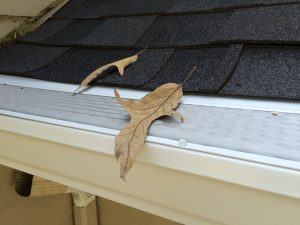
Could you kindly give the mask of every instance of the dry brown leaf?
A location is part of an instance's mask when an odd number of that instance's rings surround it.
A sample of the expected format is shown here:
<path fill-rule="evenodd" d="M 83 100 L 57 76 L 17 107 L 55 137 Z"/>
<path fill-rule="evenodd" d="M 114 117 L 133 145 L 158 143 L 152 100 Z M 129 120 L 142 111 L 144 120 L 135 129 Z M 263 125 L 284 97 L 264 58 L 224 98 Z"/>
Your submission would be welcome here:
<path fill-rule="evenodd" d="M 103 66 L 95 70 L 88 75 L 81 83 L 78 88 L 74 91 L 72 95 L 79 93 L 88 87 L 88 84 L 95 79 L 104 72 L 104 71 L 113 66 L 117 67 L 117 69 L 120 75 L 123 76 L 124 72 L 124 69 L 131 64 L 135 63 L 137 60 L 139 55 L 144 52 L 147 48 L 147 45 L 146 48 L 138 53 L 132 56 L 113 62 Z"/>
<path fill-rule="evenodd" d="M 119 93 L 115 89 L 115 95 L 117 100 L 120 104 L 130 115 L 131 119 L 128 125 L 122 129 L 115 139 L 115 156 L 120 163 L 120 177 L 124 179 L 132 167 L 138 153 L 144 143 L 147 132 L 149 127 L 154 120 L 162 116 L 175 116 L 183 123 L 183 116 L 178 112 L 174 111 L 178 105 L 183 93 L 182 90 L 182 84 L 168 83 L 159 87 L 152 92 L 142 98 L 143 99 L 135 100 L 121 99 Z M 194 67 L 188 77 L 191 75 L 196 68 Z"/>

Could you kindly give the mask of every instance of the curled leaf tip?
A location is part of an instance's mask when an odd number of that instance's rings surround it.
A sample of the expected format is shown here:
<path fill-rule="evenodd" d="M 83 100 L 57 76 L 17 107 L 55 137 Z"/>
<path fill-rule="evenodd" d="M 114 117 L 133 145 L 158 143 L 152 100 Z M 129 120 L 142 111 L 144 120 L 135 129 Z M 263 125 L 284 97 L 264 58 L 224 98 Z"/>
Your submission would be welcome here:
<path fill-rule="evenodd" d="M 121 175 L 120 178 L 125 182 L 127 182 L 125 175 Z"/>
<path fill-rule="evenodd" d="M 93 71 L 88 75 L 85 78 L 81 83 L 80 86 L 72 93 L 78 93 L 84 90 L 80 90 L 81 87 L 86 88 L 90 82 L 91 82 L 101 75 L 105 71 L 112 66 L 117 67 L 117 69 L 120 75 L 122 76 L 126 67 L 136 62 L 138 58 L 138 55 L 145 51 L 147 49 L 145 49 L 140 52 L 136 54 L 126 58 L 121 59 L 111 63 L 105 65 Z"/>
<path fill-rule="evenodd" d="M 148 47 L 148 45 L 146 45 L 144 49 L 137 53 L 137 55 L 139 55 L 146 51 Z"/>
<path fill-rule="evenodd" d="M 80 86 L 72 93 L 72 97 L 73 96 L 80 93 L 80 92 L 84 90 L 83 88 L 85 87 Z"/>
<path fill-rule="evenodd" d="M 120 95 L 118 91 L 116 90 L 118 89 L 114 89 L 114 94 L 116 98 L 116 99 L 119 103 L 120 99 Z"/>

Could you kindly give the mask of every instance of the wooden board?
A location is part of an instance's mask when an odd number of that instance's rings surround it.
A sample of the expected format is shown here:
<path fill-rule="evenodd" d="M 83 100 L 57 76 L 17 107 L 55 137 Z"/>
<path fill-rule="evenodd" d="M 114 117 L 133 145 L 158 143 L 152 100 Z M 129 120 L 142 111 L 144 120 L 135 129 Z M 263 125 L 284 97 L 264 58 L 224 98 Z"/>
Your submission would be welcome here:
<path fill-rule="evenodd" d="M 30 196 L 32 197 L 37 196 L 42 196 L 60 194 L 66 194 L 67 192 L 68 187 L 64 185 L 47 180 L 36 176 L 34 176 L 33 179 L 31 192 Z"/>
<path fill-rule="evenodd" d="M 1 17 L 0 15 L 0 39 L 2 39 L 4 37 L 19 26 L 19 25 L 27 19 L 27 17 Z M 1 11 L 1 7 L 0 5 L 0 9 Z"/>
<path fill-rule="evenodd" d="M 0 2 L 0 15 L 22 16 L 26 16 L 30 17 L 35 16 L 40 12 L 50 5 L 52 3 L 58 0 L 12 0 L 6 1 L 8 0 L 3 0 L 1 1 Z"/>
<path fill-rule="evenodd" d="M 179 223 L 175 222 L 169 220 L 149 213 L 121 204 L 102 198 L 97 198 L 98 214 L 98 219 L 101 225 L 120 225 L 118 224 L 127 225 L 154 225 L 152 224 L 159 225 L 180 225 Z"/>
<path fill-rule="evenodd" d="M 0 165 L 0 175 L 1 179 L 0 184 L 0 224 L 15 225 L 21 225 L 25 224 L 36 225 L 73 225 L 73 218 L 72 201 L 70 195 L 60 195 L 43 197 L 35 198 L 24 198 L 17 195 L 14 189 L 14 170 Z"/>
<path fill-rule="evenodd" d="M 97 217 L 97 213 L 96 200 L 93 200 L 90 204 L 85 207 L 80 207 L 74 206 L 74 213 L 75 221 L 75 225 L 98 225 Z M 102 225 L 104 225 L 103 223 Z"/>

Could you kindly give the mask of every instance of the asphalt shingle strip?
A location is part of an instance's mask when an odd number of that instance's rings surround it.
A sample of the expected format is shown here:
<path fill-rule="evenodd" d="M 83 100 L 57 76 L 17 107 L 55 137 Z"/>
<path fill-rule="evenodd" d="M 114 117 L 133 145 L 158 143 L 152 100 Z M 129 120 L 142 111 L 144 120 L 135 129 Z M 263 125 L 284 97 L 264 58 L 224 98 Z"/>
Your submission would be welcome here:
<path fill-rule="evenodd" d="M 173 49 L 162 49 L 152 50 L 148 49 L 143 54 L 139 55 L 137 62 L 127 68 L 125 72 L 124 76 L 121 76 L 116 73 L 111 74 L 97 81 L 98 84 L 104 84 L 121 86 L 128 87 L 140 87 L 154 77 L 161 69 L 174 51 Z"/>
<path fill-rule="evenodd" d="M 239 41 L 262 42 L 300 42 L 300 4 L 291 4 L 289 5 L 284 5 L 254 8 L 236 10 L 232 15 L 229 21 L 224 25 L 219 34 L 215 36 L 213 41 L 219 41 L 223 42 L 230 41 Z"/>
<path fill-rule="evenodd" d="M 213 37 L 219 34 L 220 31 L 228 20 L 230 19 L 231 14 L 229 11 L 224 13 L 219 13 L 199 14 L 187 15 L 165 16 L 158 17 L 136 45 L 136 46 L 140 47 L 144 46 L 148 44 L 149 47 L 168 47 L 202 45 L 209 44 Z"/>
<path fill-rule="evenodd" d="M 245 48 L 234 73 L 230 80 L 219 93 L 221 94 L 232 95 L 263 97 L 282 97 L 296 99 L 300 99 L 300 48 L 285 48 L 276 47 L 271 48 Z"/>
<path fill-rule="evenodd" d="M 114 16 L 139 15 L 154 14 L 159 14 L 167 11 L 171 8 L 175 1 L 176 0 L 143 0 L 143 3 L 139 0 L 126 0 L 102 1 L 88 0 L 79 6 L 81 7 L 76 6 L 64 13 L 59 13 L 53 16 L 55 17 L 72 18 L 85 18 L 83 19 L 92 18 L 100 18 Z"/>
<path fill-rule="evenodd" d="M 87 49 L 71 49 L 44 68 L 29 72 L 28 75 L 35 78 L 53 81 L 78 84 L 90 73 L 94 70 L 104 65 L 112 62 L 135 54 L 137 51 L 106 50 Z M 117 74 L 116 70 L 109 70 L 110 73 L 104 73 L 104 75 L 99 77 L 98 81 L 94 82 L 97 84 L 103 84 L 123 86 L 140 86 L 153 77 L 161 68 L 167 60 L 174 50 L 170 49 L 166 49 L 164 50 L 148 50 L 144 53 L 140 55 L 137 62 L 127 68 L 123 77 Z"/>
<path fill-rule="evenodd" d="M 147 29 L 153 22 L 156 18 L 153 16 L 148 16 L 144 17 L 129 17 L 115 18 L 107 19 L 101 24 L 92 32 L 80 41 L 79 43 L 83 45 L 109 46 L 132 46 L 137 42 Z"/>
<path fill-rule="evenodd" d="M 35 31 L 26 35 L 19 39 L 22 41 L 42 44 L 63 45 L 68 46 L 76 44 L 84 46 L 108 46 L 135 47 L 142 48 L 147 45 L 156 48 L 166 48 L 192 46 L 198 46 L 219 43 L 242 42 L 294 43 L 300 42 L 300 4 L 287 4 L 285 5 L 280 5 L 241 9 L 231 11 L 200 14 L 165 16 L 145 16 L 121 17 L 106 19 L 80 20 L 51 19 Z"/>
<path fill-rule="evenodd" d="M 72 20 L 66 19 L 62 19 L 58 20 L 50 19 L 41 26 L 35 30 L 29 33 L 24 36 L 19 38 L 18 40 L 28 42 L 37 43 L 41 43 L 43 42 L 51 36 L 61 30 L 65 27 L 72 22 Z"/>
<path fill-rule="evenodd" d="M 216 11 L 218 11 L 228 9 L 233 9 L 246 7 L 263 6 L 278 4 L 285 4 L 289 3 L 300 2 L 299 0 L 223 0 L 219 1 L 205 0 L 177 0 L 172 7 L 168 12 L 171 13 L 195 12 Z"/>
<path fill-rule="evenodd" d="M 59 18 L 63 17 L 67 17 L 71 18 L 71 16 L 76 10 L 80 10 L 81 9 L 77 9 L 87 0 L 70 0 L 69 2 L 62 7 L 59 11 L 55 13 L 53 17 L 55 18 L 55 17 Z"/>
<path fill-rule="evenodd" d="M 43 67 L 68 50 L 68 48 L 60 47 L 51 47 L 30 45 L 18 43 L 11 46 L 8 46 L 0 51 L 0 71 L 3 73 L 7 72 L 12 73 L 23 73 L 39 68 Z"/>
<path fill-rule="evenodd" d="M 44 43 L 55 45 L 74 45 L 91 33 L 103 23 L 103 20 L 102 20 L 96 19 L 98 20 L 75 20 L 71 23 L 69 24 L 60 31 L 54 34 L 44 41 Z"/>
<path fill-rule="evenodd" d="M 0 72 L 33 77 L 40 79 L 78 84 L 88 74 L 95 69 L 110 62 L 135 54 L 137 50 L 102 50 L 119 46 L 131 48 L 143 48 L 148 44 L 149 48 L 136 63 L 128 67 L 125 76 L 121 77 L 114 72 L 98 80 L 95 84 L 149 89 L 153 89 L 166 82 L 182 82 L 194 64 L 199 68 L 184 87 L 184 91 L 202 93 L 218 93 L 222 95 L 268 97 L 300 99 L 299 56 L 299 48 L 280 48 L 269 44 L 271 43 L 292 44 L 300 42 L 300 4 L 282 4 L 294 2 L 289 0 L 251 1 L 251 4 L 269 4 L 273 6 L 241 8 L 248 5 L 251 0 L 209 2 L 205 7 L 213 7 L 214 12 L 186 15 L 180 14 L 164 16 L 144 16 L 153 13 L 164 13 L 170 9 L 173 1 L 162 2 L 165 6 L 160 5 L 144 10 L 144 4 L 155 3 L 156 0 L 147 0 L 120 14 L 120 6 L 137 0 L 119 1 L 82 1 L 78 0 L 76 5 L 69 8 L 70 13 L 76 6 L 81 12 L 81 5 L 106 4 L 117 6 L 103 12 L 95 9 L 96 17 L 110 16 L 115 18 L 103 19 L 82 20 L 60 19 L 51 19 L 35 31 L 18 40 L 44 45 L 29 45 L 18 43 L 7 47 L 0 51 Z M 268 43 L 270 48 L 247 48 L 238 62 L 242 45 L 234 44 L 228 47 L 228 42 L 237 42 L 242 43 L 255 42 Z M 56 45 L 81 45 L 81 48 L 68 48 L 43 46 L 47 44 Z M 222 5 L 232 9 L 233 4 L 241 9 L 222 11 Z M 89 46 L 105 47 L 94 49 Z M 227 43 L 222 47 L 216 47 L 223 43 Z M 127 17 L 124 15 L 140 15 Z"/>
<path fill-rule="evenodd" d="M 140 0 L 112 0 L 108 1 L 82 0 L 72 0 L 54 15 L 54 17 L 61 18 L 98 18 L 115 16 L 134 15 L 157 14 L 194 12 L 217 11 L 247 7 L 268 6 L 268 5 L 285 4 L 296 3 L 300 2 L 299 0 L 223 0 L 219 1 L 203 0 L 143 0 L 142 5 Z"/>
<path fill-rule="evenodd" d="M 71 49 L 63 54 L 51 63 L 45 67 L 41 69 L 29 72 L 28 75 L 39 79 L 61 82 L 66 83 L 73 83 L 78 84 L 91 72 L 101 66 L 112 62 L 129 56 L 135 53 L 132 51 L 125 51 L 102 50 L 79 48 Z"/>
<path fill-rule="evenodd" d="M 233 45 L 229 47 L 222 47 L 208 48 L 196 49 L 176 50 L 174 54 L 170 58 L 162 70 L 151 80 L 143 86 L 143 88 L 150 89 L 154 89 L 163 84 L 169 82 L 182 83 L 185 78 L 192 68 L 193 66 L 197 65 L 197 70 L 184 86 L 184 91 L 191 92 L 217 92 L 227 79 L 231 72 L 231 71 L 239 57 L 242 46 L 240 45 Z"/>
<path fill-rule="evenodd" d="M 94 70 L 104 65 L 123 58 L 136 54 L 139 51 L 123 50 L 111 50 L 85 49 L 78 48 L 74 49 L 71 49 L 46 66 L 41 69 L 35 70 L 27 73 L 28 76 L 40 79 L 68 83 L 74 83 L 78 84 L 90 73 Z M 148 50 L 139 56 L 139 58 L 137 62 L 127 68 L 123 77 L 117 74 L 116 70 L 109 70 L 110 73 L 104 73 L 104 75 L 99 77 L 98 81 L 94 82 L 97 84 L 106 84 L 116 86 L 140 86 L 153 77 L 163 66 L 173 51 L 172 49 L 166 49 L 162 50 Z"/>

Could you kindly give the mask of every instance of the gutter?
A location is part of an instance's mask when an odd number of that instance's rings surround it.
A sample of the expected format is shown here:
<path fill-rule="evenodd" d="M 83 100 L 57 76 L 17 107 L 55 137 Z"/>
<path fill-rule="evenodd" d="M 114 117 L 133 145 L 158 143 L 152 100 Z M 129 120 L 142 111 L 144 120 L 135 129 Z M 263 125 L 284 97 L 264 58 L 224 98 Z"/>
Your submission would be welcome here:
<path fill-rule="evenodd" d="M 138 162 L 156 167 L 161 167 L 195 175 L 202 176 L 266 191 L 293 197 L 300 199 L 300 163 L 287 160 L 277 159 L 265 156 L 261 156 L 245 153 L 233 154 L 234 151 L 226 155 L 224 153 L 229 150 L 207 146 L 195 145 L 180 147 L 176 141 L 160 139 L 155 137 L 148 137 L 146 143 L 137 160 Z M 87 154 L 90 151 L 106 155 L 113 158 L 114 140 L 114 134 L 106 134 L 101 132 L 89 131 L 85 129 L 77 129 L 82 126 L 78 123 L 76 128 L 67 127 L 53 124 L 61 121 L 55 121 L 41 122 L 36 122 L 42 119 L 32 115 L 31 120 L 8 116 L 3 115 L 4 111 L 0 111 L 0 122 L 2 131 L 30 137 L 39 140 L 49 141 L 61 145 L 67 145 L 71 147 L 85 149 Z M 117 131 L 106 129 L 112 133 L 116 133 Z M 276 179 L 269 179 L 272 177 L 276 177 Z M 114 176 L 118 177 L 117 172 Z M 253 177 L 260 179 L 251 179 Z M 130 174 L 128 179 L 130 182 Z M 197 149 L 197 151 L 192 150 Z M 85 154 L 85 152 L 80 153 Z"/>
<path fill-rule="evenodd" d="M 118 202 L 173 220 L 187 224 L 218 224 L 214 221 L 225 222 L 225 218 L 215 218 L 215 214 L 210 216 L 211 210 L 206 205 L 214 204 L 209 201 L 204 201 L 205 196 L 213 196 L 217 194 L 211 192 L 214 187 L 218 192 L 225 193 L 221 204 L 213 206 L 219 208 L 230 207 L 235 208 L 236 213 L 245 213 L 238 203 L 240 199 L 236 200 L 229 193 L 238 194 L 237 190 L 244 190 L 248 194 L 244 198 L 252 198 L 259 202 L 263 196 L 271 194 L 275 199 L 287 197 L 299 201 L 300 197 L 300 163 L 296 162 L 259 155 L 239 152 L 225 149 L 148 136 L 145 145 L 138 157 L 134 168 L 128 176 L 128 183 L 124 182 L 118 177 L 119 169 L 113 154 L 114 144 L 114 138 L 118 131 L 116 130 L 54 119 L 10 111 L 0 110 L 0 164 L 20 170 L 105 198 Z M 71 93 L 74 85 L 67 86 L 46 82 L 41 85 L 33 84 L 43 89 L 48 85 L 52 87 L 64 89 L 69 88 Z M 286 104 L 291 105 L 288 109 L 299 113 L 296 103 L 282 103 L 281 110 L 285 110 Z M 273 212 L 276 204 L 264 200 L 263 204 Z M 26 83 L 21 80 L 19 86 L 34 85 L 30 82 Z M 272 109 L 277 110 L 276 106 L 275 102 Z M 191 101 L 187 96 L 184 101 Z M 4 82 L 1 75 L 0 83 Z M 127 94 L 136 97 L 131 92 Z M 8 79 L 5 83 L 13 82 Z"/>
<path fill-rule="evenodd" d="M 204 178 L 214 179 L 237 185 L 241 185 L 259 190 L 300 199 L 300 173 L 298 169 L 285 168 L 205 153 L 185 150 L 177 147 L 147 142 L 138 158 L 134 169 L 128 177 L 128 183 L 123 182 L 118 176 L 118 167 L 113 155 L 114 136 L 110 135 L 82 130 L 2 115 L 0 119 L 1 129 L 0 133 L 1 143 L 0 163 L 4 165 L 55 181 L 74 188 L 134 207 L 169 219 L 188 224 L 199 224 L 199 220 L 206 224 L 212 224 L 203 215 L 195 205 L 199 204 L 200 199 L 196 196 L 181 195 L 178 193 L 189 191 L 195 193 L 195 187 L 200 193 L 202 184 Z M 186 203 L 190 206 L 182 208 Z"/>

